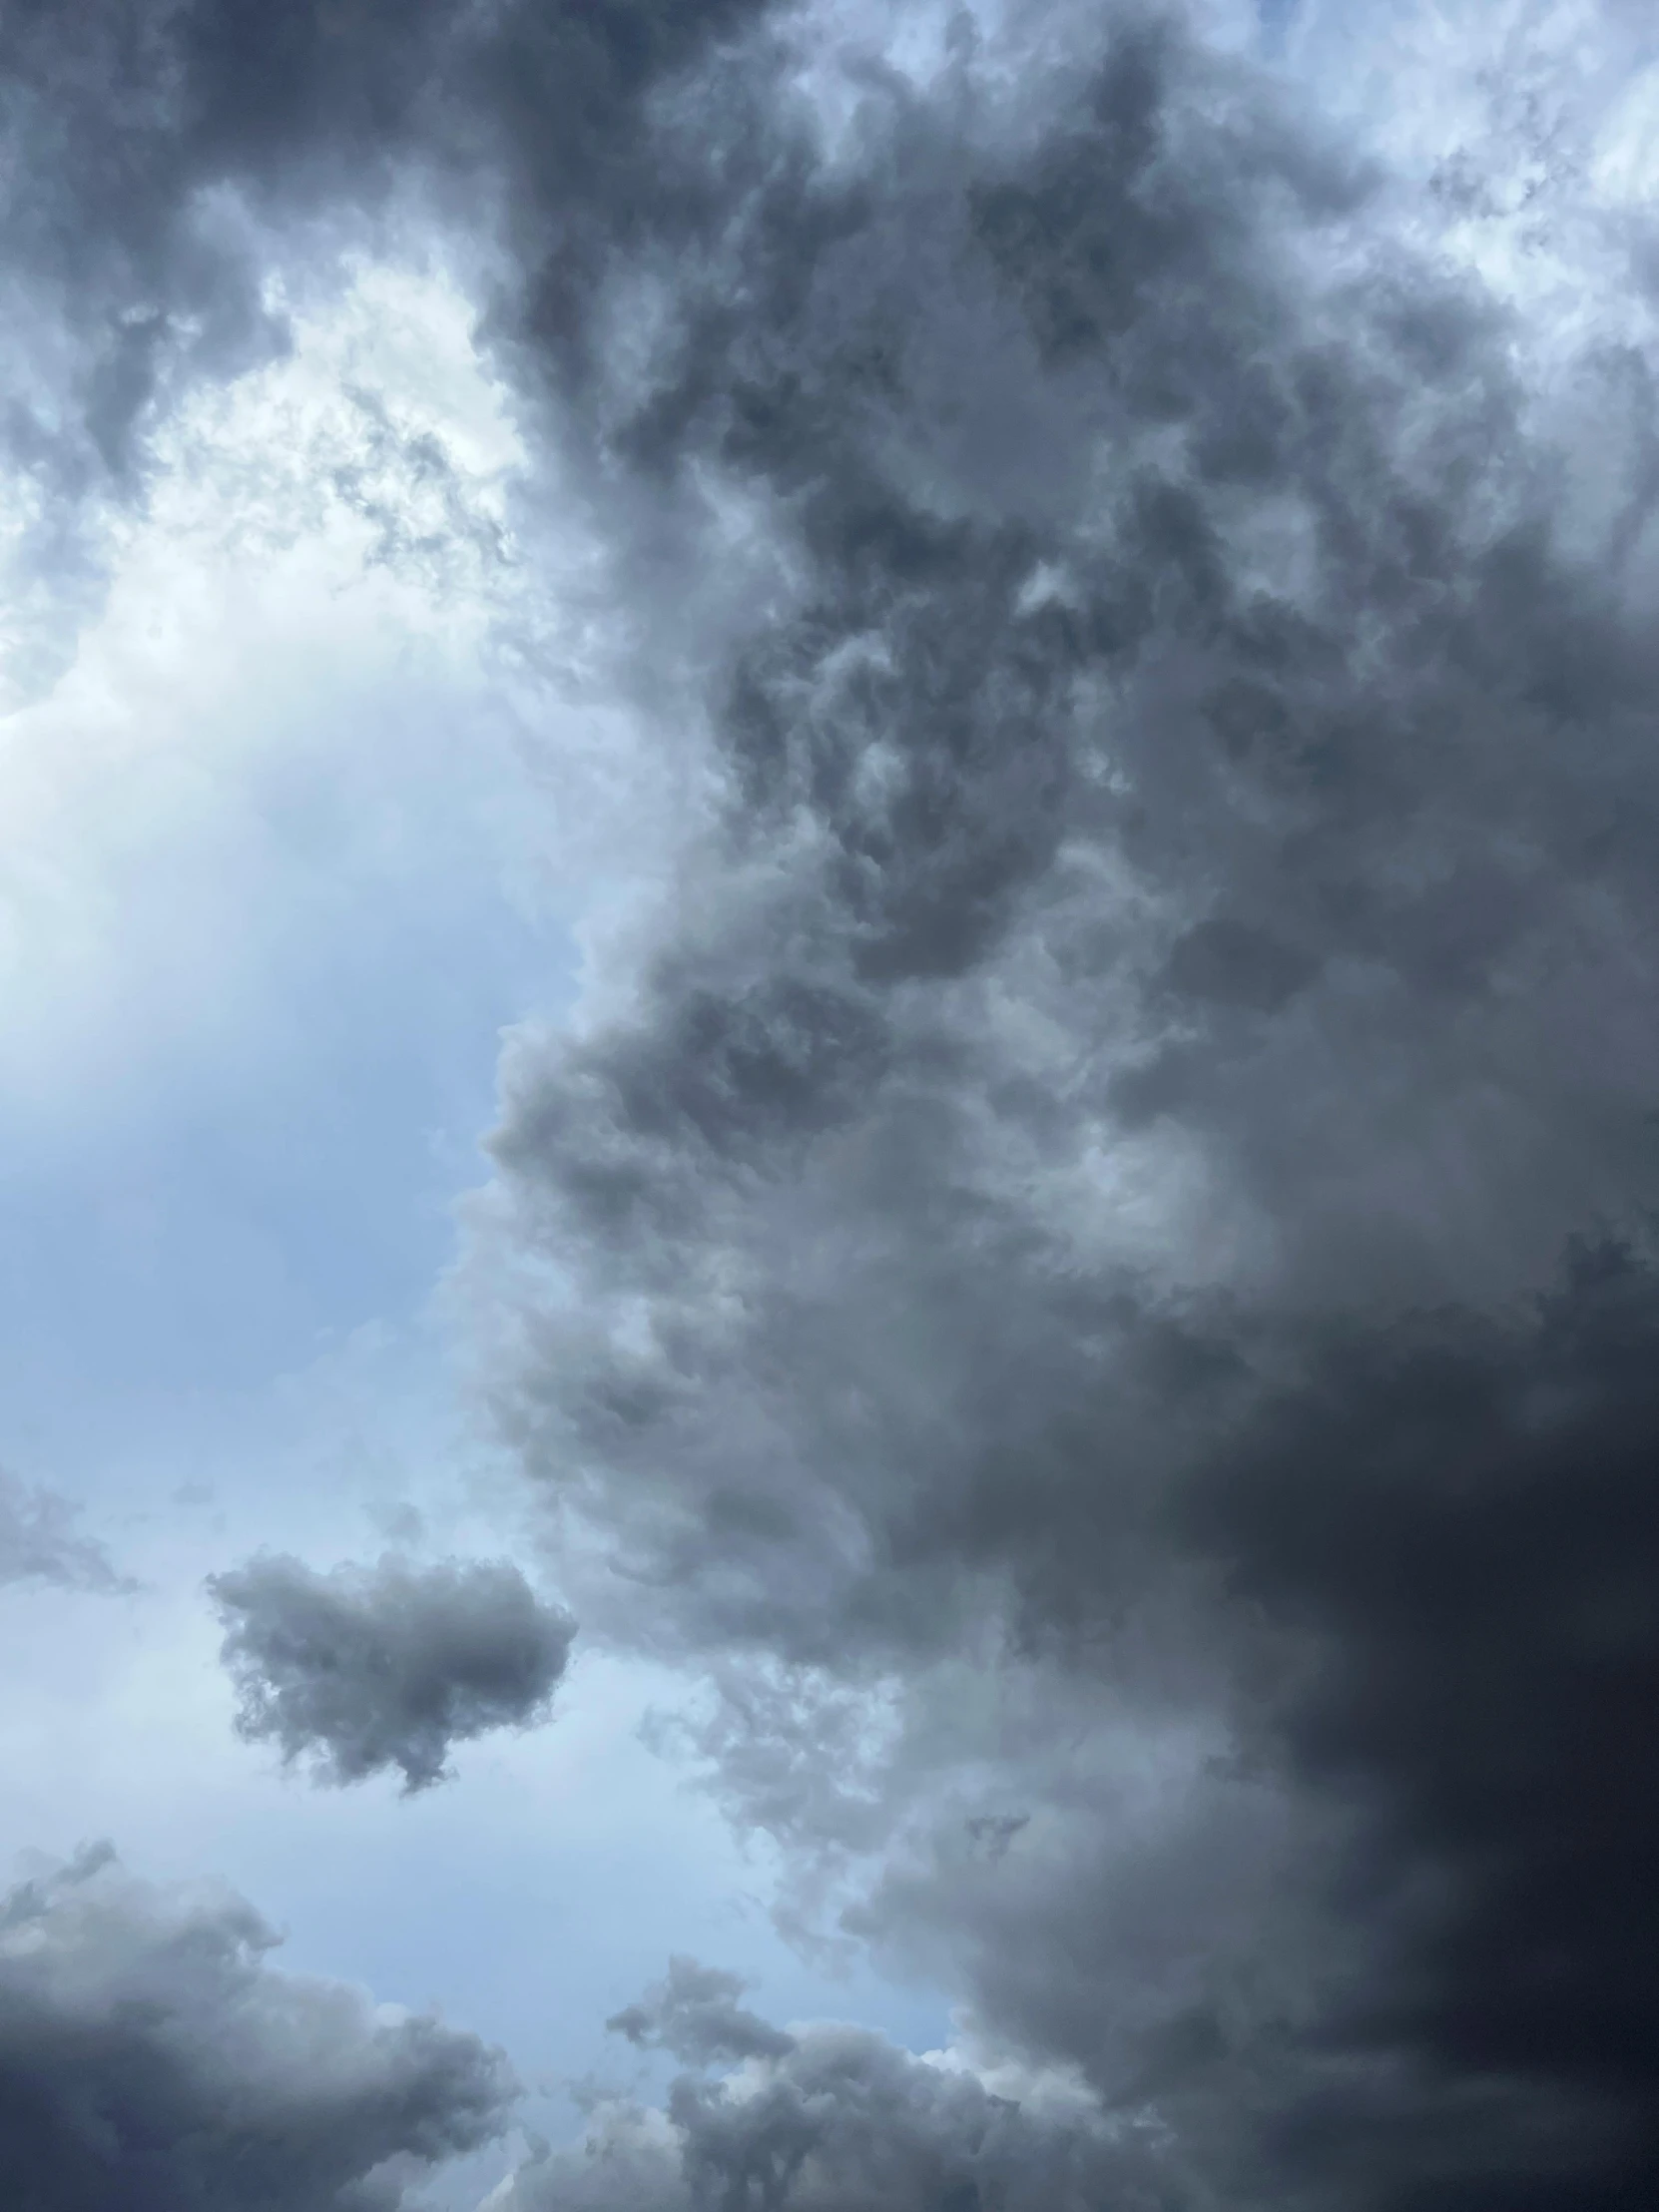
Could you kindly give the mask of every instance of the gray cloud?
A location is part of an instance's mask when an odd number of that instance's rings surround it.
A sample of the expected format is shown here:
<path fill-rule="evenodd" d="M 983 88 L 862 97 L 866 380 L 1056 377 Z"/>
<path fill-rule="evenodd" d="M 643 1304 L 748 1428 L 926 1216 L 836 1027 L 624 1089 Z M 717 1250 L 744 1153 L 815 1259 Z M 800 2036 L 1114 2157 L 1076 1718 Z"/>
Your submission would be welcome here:
<path fill-rule="evenodd" d="M 482 334 L 608 539 L 631 683 L 674 713 L 664 746 L 708 745 L 720 820 L 689 836 L 654 925 L 562 1039 L 518 1044 L 505 1065 L 497 1199 L 471 1281 L 508 1286 L 481 1319 L 501 1428 L 524 1459 L 593 1633 L 683 1663 L 704 1687 L 691 1727 L 733 1812 L 786 1846 L 797 1925 L 925 1964 L 961 1993 L 986 2044 L 1071 2068 L 1096 2102 L 1048 2195 L 1358 2212 L 1618 2206 L 1654 2195 L 1659 1948 L 1653 1918 L 1654 1404 L 1656 659 L 1652 369 L 1611 335 L 1538 373 L 1515 310 L 1440 250 L 1446 228 L 1503 199 L 1482 163 L 1526 169 L 1531 249 L 1560 234 L 1618 282 L 1652 247 L 1629 218 L 1600 222 L 1535 86 L 1426 191 L 1352 148 L 1239 60 L 1149 11 L 1017 10 L 981 33 L 961 19 L 929 83 L 742 8 L 537 10 L 480 12 L 300 14 L 279 44 L 262 16 L 188 8 L 83 65 L 40 12 L 24 44 L 25 144 L 41 217 L 95 243 L 70 330 L 63 438 L 28 413 L 14 442 L 71 480 L 121 482 L 201 327 L 271 342 L 197 233 L 228 192 L 256 227 L 420 186 L 445 221 L 485 223 L 504 264 Z M 768 2044 L 731 1986 L 681 1972 L 621 2026 L 752 2070 L 625 2122 L 586 2166 L 551 2157 L 514 2184 L 524 2203 L 1013 2203 L 1048 2154 L 1034 2136 L 1004 2178 L 968 2157 L 976 2093 L 857 2036 Z M 385 1703 L 379 1601 L 276 1561 L 244 1572 L 255 1726 L 351 1772 L 442 1767 L 449 1677 L 401 1641 Z M 37 292 L 58 249 L 44 229 L 19 249 Z M 805 50 L 833 80 L 827 109 L 802 88 Z M 402 1667 L 438 1710 L 411 1734 Z"/>
<path fill-rule="evenodd" d="M 1566 556 L 1497 313 L 1472 284 L 1401 258 L 1372 180 L 1172 34 L 1120 39 L 1091 77 L 998 115 L 988 95 L 870 93 L 852 165 L 815 167 L 800 119 L 773 117 L 773 153 L 741 169 L 720 251 L 686 274 L 646 404 L 599 424 L 611 450 L 658 471 L 723 471 L 777 528 L 799 581 L 792 606 L 730 645 L 718 720 L 733 808 L 622 1015 L 511 1066 L 498 1153 L 528 1241 L 578 1286 L 568 1306 L 538 1315 L 502 1410 L 536 1471 L 594 1526 L 624 1572 L 583 1604 L 628 1635 L 700 1655 L 742 1647 L 853 1676 L 907 1651 L 936 1654 L 1011 1607 L 1021 1635 L 1122 1603 L 1163 1605 L 1170 1549 L 1145 1516 L 1263 1368 L 1300 1361 L 1332 1307 L 1387 1321 L 1424 1299 L 1506 1297 L 1544 1282 L 1565 1235 L 1651 1199 L 1655 1079 L 1642 1010 L 1651 979 L 1649 646 L 1607 565 Z"/>
<path fill-rule="evenodd" d="M 0 1584 L 33 1582 L 110 1592 L 130 1587 L 116 1571 L 103 1545 L 77 1531 L 78 1507 L 59 1494 L 42 1486 L 29 1487 L 4 1468 L 0 1468 Z"/>
<path fill-rule="evenodd" d="M 875 79 L 833 162 L 780 99 L 735 178 L 719 241 L 683 265 L 652 368 L 590 403 L 595 438 L 672 502 L 701 471 L 777 533 L 789 597 L 725 641 L 712 714 L 731 804 L 615 1011 L 511 1061 L 497 1152 L 522 1239 L 571 1289 L 515 1321 L 498 1396 L 506 1431 L 579 1529 L 580 1605 L 594 1630 L 684 1658 L 712 1682 L 699 1737 L 733 1813 L 781 1838 L 800 1876 L 791 1910 L 957 1979 L 984 2034 L 1082 2068 L 1111 2112 L 1158 2114 L 1170 2190 L 1315 2207 L 1614 2202 L 1650 2183 L 1656 1956 L 1639 1886 L 1655 1813 L 1628 1756 L 1653 1691 L 1653 1622 L 1606 1559 L 1649 1579 L 1659 1530 L 1623 1480 L 1654 1446 L 1648 1219 L 1655 1201 L 1652 544 L 1620 500 L 1587 532 L 1492 299 L 1398 240 L 1393 187 L 1174 31 L 1134 25 L 1064 83 L 948 73 L 926 98 Z"/>
<path fill-rule="evenodd" d="M 126 1877 L 105 1846 L 12 1892 L 0 1905 L 0 2182 L 7 2202 L 39 2212 L 392 2212 L 435 2163 L 490 2140 L 503 2128 L 514 2088 L 500 2052 L 424 2016 L 384 2019 L 359 1990 L 276 1971 L 265 1961 L 276 1938 L 247 1904 L 230 1895 L 158 1892 Z"/>
<path fill-rule="evenodd" d="M 448 171 L 458 184 L 522 134 L 522 160 L 545 194 L 560 193 L 572 210 L 608 200 L 652 85 L 755 11 L 742 0 L 683 0 L 667 7 L 466 9 L 447 0 L 296 7 L 277 29 L 257 9 L 205 0 L 180 8 L 112 0 L 88 9 L 72 41 L 49 9 L 24 7 L 9 26 L 7 128 L 34 181 L 8 225 L 9 260 L 42 286 L 41 309 L 56 308 L 82 348 L 56 433 L 25 398 L 13 426 L 16 443 L 40 451 L 60 437 L 89 450 L 72 473 L 83 478 L 95 460 L 118 476 L 134 464 L 133 440 L 182 374 L 232 374 L 283 340 L 259 296 L 270 224 L 310 217 L 373 216 L 409 169 Z"/>
<path fill-rule="evenodd" d="M 745 2053 L 727 2044 L 680 2052 L 701 2066 L 742 2057 L 747 2061 L 723 2077 L 683 2073 L 661 2112 L 624 2103 L 602 2107 L 580 2150 L 535 2155 L 490 2202 L 502 2212 L 679 2212 L 707 2206 L 798 2208 L 808 2212 L 1021 2212 L 1043 2206 L 1058 2212 L 1106 2203 L 1139 2206 L 1168 2201 L 1151 2144 L 1135 2126 L 1107 2129 L 1086 2100 L 1051 2080 L 1020 2096 L 996 2093 L 971 2071 L 927 2063 L 856 2027 L 816 2023 L 791 2036 L 754 2020 L 768 2040 Z M 680 1960 L 670 1982 L 731 1985 L 735 1978 Z"/>
<path fill-rule="evenodd" d="M 738 2003 L 745 1986 L 742 1978 L 685 1956 L 672 1958 L 666 1980 L 609 2020 L 606 2025 L 640 2047 L 667 2050 L 691 2065 L 784 2056 L 794 2047 L 793 2039 Z"/>
<path fill-rule="evenodd" d="M 290 340 L 285 314 L 265 289 L 272 267 L 286 267 L 302 292 L 333 280 L 341 253 L 413 224 L 488 223 L 504 199 L 537 211 L 511 242 L 541 269 L 544 337 L 577 339 L 590 267 L 651 194 L 651 163 L 639 160 L 642 115 L 655 88 L 760 12 L 755 0 L 631 0 L 602 8 L 519 0 L 480 9 L 452 0 L 303 0 L 276 19 L 241 0 L 91 0 L 70 32 L 58 11 L 29 3 L 9 12 L 5 33 L 7 175 L 3 228 L 14 337 L 0 394 L 0 455 L 19 477 L 20 570 L 53 606 L 19 643 L 8 677 L 24 693 L 54 681 L 72 653 L 75 626 L 100 596 L 102 517 L 111 504 L 144 497 L 153 431 L 195 382 L 227 379 L 281 354 Z"/>
<path fill-rule="evenodd" d="M 451 1746 L 497 1729 L 531 1725 L 544 1717 L 568 1657 L 574 1626 L 566 1614 L 538 1599 L 518 1569 L 504 1562 L 449 1563 L 421 1570 L 388 1555 L 374 1569 L 340 1567 L 322 1574 L 289 1557 L 263 1556 L 210 1580 L 209 1588 L 227 1628 L 223 1656 L 240 1692 L 239 1731 L 247 1740 L 274 1742 L 288 1764 L 308 1755 L 317 1780 L 343 1786 L 396 1767 L 410 1793 L 442 1781 Z"/>
<path fill-rule="evenodd" d="M 508 3 L 482 12 L 443 0 L 298 6 L 277 30 L 255 8 L 204 0 L 179 8 L 111 0 L 90 8 L 73 43 L 48 9 L 24 8 L 11 27 L 9 132 L 33 158 L 34 186 L 8 230 L 11 260 L 32 275 L 53 276 L 56 301 L 91 345 L 77 389 L 87 437 L 111 468 L 126 465 L 135 428 L 166 394 L 162 365 L 231 374 L 282 336 L 259 304 L 260 263 L 274 241 L 259 225 L 311 218 L 372 217 L 411 171 L 464 196 L 468 179 L 489 184 L 504 166 L 524 199 L 563 216 L 565 236 L 543 238 L 575 276 L 583 246 L 597 250 L 613 217 L 670 205 L 634 167 L 653 91 L 762 13 L 754 0 L 684 0 L 594 9 Z M 334 243 L 324 232 L 309 242 L 325 256 Z"/>

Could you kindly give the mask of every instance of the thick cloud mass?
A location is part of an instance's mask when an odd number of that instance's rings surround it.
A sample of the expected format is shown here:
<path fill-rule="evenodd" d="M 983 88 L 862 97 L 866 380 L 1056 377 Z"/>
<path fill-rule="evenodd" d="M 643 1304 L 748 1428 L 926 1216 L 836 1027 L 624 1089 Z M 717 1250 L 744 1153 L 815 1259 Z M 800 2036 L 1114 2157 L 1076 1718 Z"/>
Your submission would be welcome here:
<path fill-rule="evenodd" d="M 513 1064 L 497 1151 L 525 1240 L 571 1287 L 520 1317 L 500 1404 L 571 1531 L 587 1619 L 713 1671 L 703 1742 L 733 1807 L 791 1847 L 802 1911 L 960 1981 L 984 2036 L 1082 2069 L 1112 2113 L 1151 2126 L 1177 2196 L 1285 2207 L 1636 2203 L 1654 2186 L 1659 1943 L 1643 1876 L 1654 1845 L 1654 1355 L 1656 696 L 1646 495 L 1582 487 L 1652 412 L 1639 355 L 1591 351 L 1570 404 L 1515 342 L 1510 308 L 1405 237 L 1406 187 L 1351 158 L 1230 63 L 1138 22 L 1064 80 L 957 64 L 920 100 L 888 80 L 827 157 L 780 96 L 703 260 L 682 260 L 650 368 L 582 403 L 606 451 L 676 496 L 701 473 L 731 485 L 780 546 L 778 598 L 726 647 L 711 714 L 729 810 L 626 994 Z"/>
<path fill-rule="evenodd" d="M 439 1782 L 451 1745 L 503 1727 L 528 1725 L 543 1718 L 568 1656 L 574 1625 L 563 1613 L 539 1600 L 517 1568 L 505 1563 L 446 1564 L 421 1571 L 388 1556 L 373 1570 L 341 1568 L 321 1574 L 290 1557 L 261 1557 L 213 1579 L 210 1588 L 227 1626 L 224 1656 L 241 1693 L 238 1730 L 247 1740 L 276 1742 L 287 1763 L 309 1754 L 318 1779 L 343 1786 L 395 1766 L 410 1793 Z"/>
<path fill-rule="evenodd" d="M 381 2018 L 360 1991 L 276 1971 L 264 1959 L 276 1938 L 246 1904 L 231 1896 L 174 1897 L 125 1878 L 105 1848 L 11 1893 L 0 1905 L 0 2195 L 20 2212 L 392 2212 L 431 2163 L 490 2140 L 503 2127 L 513 2086 L 500 2053 L 427 2017 Z"/>
<path fill-rule="evenodd" d="M 1609 2212 L 1659 2195 L 1655 1759 L 1659 874 L 1653 227 L 1604 138 L 1646 36 L 1615 4 L 1444 10 L 1443 112 L 1369 136 L 1245 60 L 1231 10 L 1023 8 L 866 33 L 830 10 L 509 4 L 487 9 L 105 9 L 68 41 L 53 10 L 16 10 L 12 112 L 33 211 L 13 250 L 62 407 L 25 395 L 11 416 L 17 464 L 64 493 L 140 483 L 145 426 L 177 380 L 275 343 L 255 275 L 302 216 L 418 206 L 488 242 L 486 344 L 607 549 L 619 677 L 715 798 L 624 952 L 596 962 L 578 1021 L 513 1049 L 473 1266 L 493 1398 L 590 1631 L 684 1665 L 705 1687 L 691 1725 L 734 1812 L 784 1845 L 796 1924 L 937 1973 L 962 1995 L 978 2046 L 1072 2079 L 1085 2107 L 1062 2132 L 848 2031 L 784 2038 L 688 1965 L 617 2024 L 641 2043 L 740 2069 L 513 2183 L 523 2205 L 1179 2203 L 1314 2212 Z M 453 1728 L 439 1614 L 403 1641 L 416 1602 L 272 1562 L 225 1580 L 261 1727 L 351 1772 L 435 1776 Z M 1366 74 L 1331 22 L 1328 87 Z"/>
<path fill-rule="evenodd" d="M 1298 2105 L 1287 2148 L 1314 2178 L 1366 2155 L 1377 2195 L 1434 2186 L 1449 2200 L 1632 2202 L 1649 2187 L 1659 2153 L 1651 2096 L 1659 2047 L 1659 1905 L 1642 1871 L 1659 1851 L 1659 1275 L 1624 1249 L 1581 1250 L 1530 1323 L 1502 1328 L 1448 1312 L 1334 1345 L 1309 1384 L 1270 1409 L 1233 1463 L 1206 1470 L 1202 1504 L 1238 1589 L 1308 1646 L 1277 1707 L 1297 1772 L 1307 1787 L 1356 1800 L 1361 1817 L 1343 1852 L 1334 1907 L 1366 1969 L 1336 1989 L 1320 2027 L 1320 2085 Z"/>

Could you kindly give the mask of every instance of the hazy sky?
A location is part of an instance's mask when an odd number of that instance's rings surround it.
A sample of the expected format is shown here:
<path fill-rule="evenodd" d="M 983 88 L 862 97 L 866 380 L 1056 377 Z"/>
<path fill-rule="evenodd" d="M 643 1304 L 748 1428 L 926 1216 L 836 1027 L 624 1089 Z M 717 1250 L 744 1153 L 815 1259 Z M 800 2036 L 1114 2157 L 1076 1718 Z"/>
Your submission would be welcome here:
<path fill-rule="evenodd" d="M 1658 33 L 1616 0 L 777 9 L 753 0 L 12 0 L 0 12 L 7 340 L 0 431 L 0 2199 L 40 2212 L 1615 2212 L 1659 2186 L 1659 1030 Z"/>

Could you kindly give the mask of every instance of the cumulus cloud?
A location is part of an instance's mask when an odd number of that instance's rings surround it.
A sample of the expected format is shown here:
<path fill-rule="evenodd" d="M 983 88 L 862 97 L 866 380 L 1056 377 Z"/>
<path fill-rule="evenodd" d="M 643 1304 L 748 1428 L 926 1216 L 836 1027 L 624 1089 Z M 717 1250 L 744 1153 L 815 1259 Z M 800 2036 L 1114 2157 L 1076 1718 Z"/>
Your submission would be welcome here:
<path fill-rule="evenodd" d="M 248 1741 L 276 1743 L 287 1764 L 308 1757 L 315 1779 L 341 1787 L 396 1767 L 409 1794 L 442 1781 L 451 1746 L 500 1728 L 530 1726 L 544 1718 L 568 1657 L 575 1624 L 560 1610 L 539 1599 L 516 1567 L 504 1562 L 451 1562 L 420 1570 L 390 1555 L 372 1569 L 343 1566 L 324 1574 L 286 1556 L 263 1556 L 211 1579 L 209 1588 L 227 1628 L 223 1657 L 239 1690 L 238 1732 Z"/>
<path fill-rule="evenodd" d="M 801 2212 L 1006 2212 L 1103 2204 L 1152 2205 L 1163 2201 L 1163 2184 L 1144 2128 L 1105 2125 L 1088 2098 L 1057 2076 L 991 2084 L 959 2060 L 921 2059 L 856 2026 L 818 2022 L 790 2035 L 747 2013 L 745 2038 L 691 2036 L 672 2047 L 698 2069 L 680 2075 L 661 2111 L 620 2100 L 599 2106 L 581 2147 L 556 2153 L 542 2146 L 488 2201 L 490 2212 L 675 2212 L 708 2205 L 801 2208 Z M 681 2017 L 710 2002 L 726 2008 L 739 1985 L 734 1977 L 680 1958 L 665 1985 L 610 2024 L 633 2035 L 636 2014 L 660 2014 L 666 2002 Z"/>
<path fill-rule="evenodd" d="M 128 1587 L 116 1571 L 103 1545 L 77 1530 L 78 1509 L 67 1499 L 44 1486 L 29 1487 L 5 1468 L 0 1468 L 0 1584 L 38 1582 L 69 1588 L 115 1591 Z"/>
<path fill-rule="evenodd" d="M 103 1846 L 10 1892 L 0 1907 L 0 2174 L 6 2202 L 47 2212 L 81 2212 L 117 2205 L 141 2212 L 235 2207 L 264 2212 L 393 2212 L 437 2162 L 485 2143 L 503 2129 L 514 2090 L 503 2056 L 477 2039 L 424 2016 L 388 2016 L 357 1989 L 275 1970 L 266 1959 L 277 1939 L 247 1903 L 231 1895 L 160 1892 L 127 1877 Z"/>

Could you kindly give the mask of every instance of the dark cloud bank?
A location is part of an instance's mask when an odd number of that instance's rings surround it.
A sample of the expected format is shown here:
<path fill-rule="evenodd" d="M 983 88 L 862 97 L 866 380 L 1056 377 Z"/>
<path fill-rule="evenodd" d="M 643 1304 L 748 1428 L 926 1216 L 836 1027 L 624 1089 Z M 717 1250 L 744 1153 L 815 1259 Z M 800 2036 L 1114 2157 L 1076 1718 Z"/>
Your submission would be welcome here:
<path fill-rule="evenodd" d="M 486 224 L 497 260 L 483 332 L 611 544 L 620 640 L 642 699 L 683 692 L 665 747 L 707 747 L 720 793 L 628 974 L 601 980 L 573 1034 L 508 1058 L 497 1204 L 476 1265 L 496 1396 L 592 1633 L 682 1662 L 710 1687 L 689 1724 L 734 1812 L 785 1845 L 795 1926 L 937 1975 L 960 1994 L 984 2077 L 923 2064 L 852 2028 L 783 2033 L 689 1964 L 616 2024 L 691 2066 L 664 2112 L 608 2108 L 585 2157 L 548 2153 L 510 2185 L 513 2206 L 1273 2206 L 1276 2212 L 1613 2212 L 1659 2188 L 1659 1078 L 1652 369 L 1639 346 L 1592 339 L 1535 373 L 1518 316 L 1438 250 L 1435 226 L 1479 194 L 1394 180 L 1221 50 L 1150 14 L 1018 11 L 991 36 L 950 28 L 926 87 L 804 22 L 737 6 L 89 10 L 69 45 L 56 10 L 12 11 L 11 109 L 35 193 L 12 249 L 68 366 L 59 415 L 14 408 L 12 446 L 60 492 L 142 476 L 144 431 L 178 376 L 228 372 L 262 344 L 254 233 L 381 205 L 417 177 L 433 222 Z M 428 1780 L 444 1749 L 345 1664 L 340 1697 L 274 1653 L 318 1584 L 274 1562 L 228 1584 L 276 1740 Z M 1542 196 L 1628 305 L 1654 264 L 1651 237 L 1585 212 L 1565 123 L 1544 146 Z"/>

